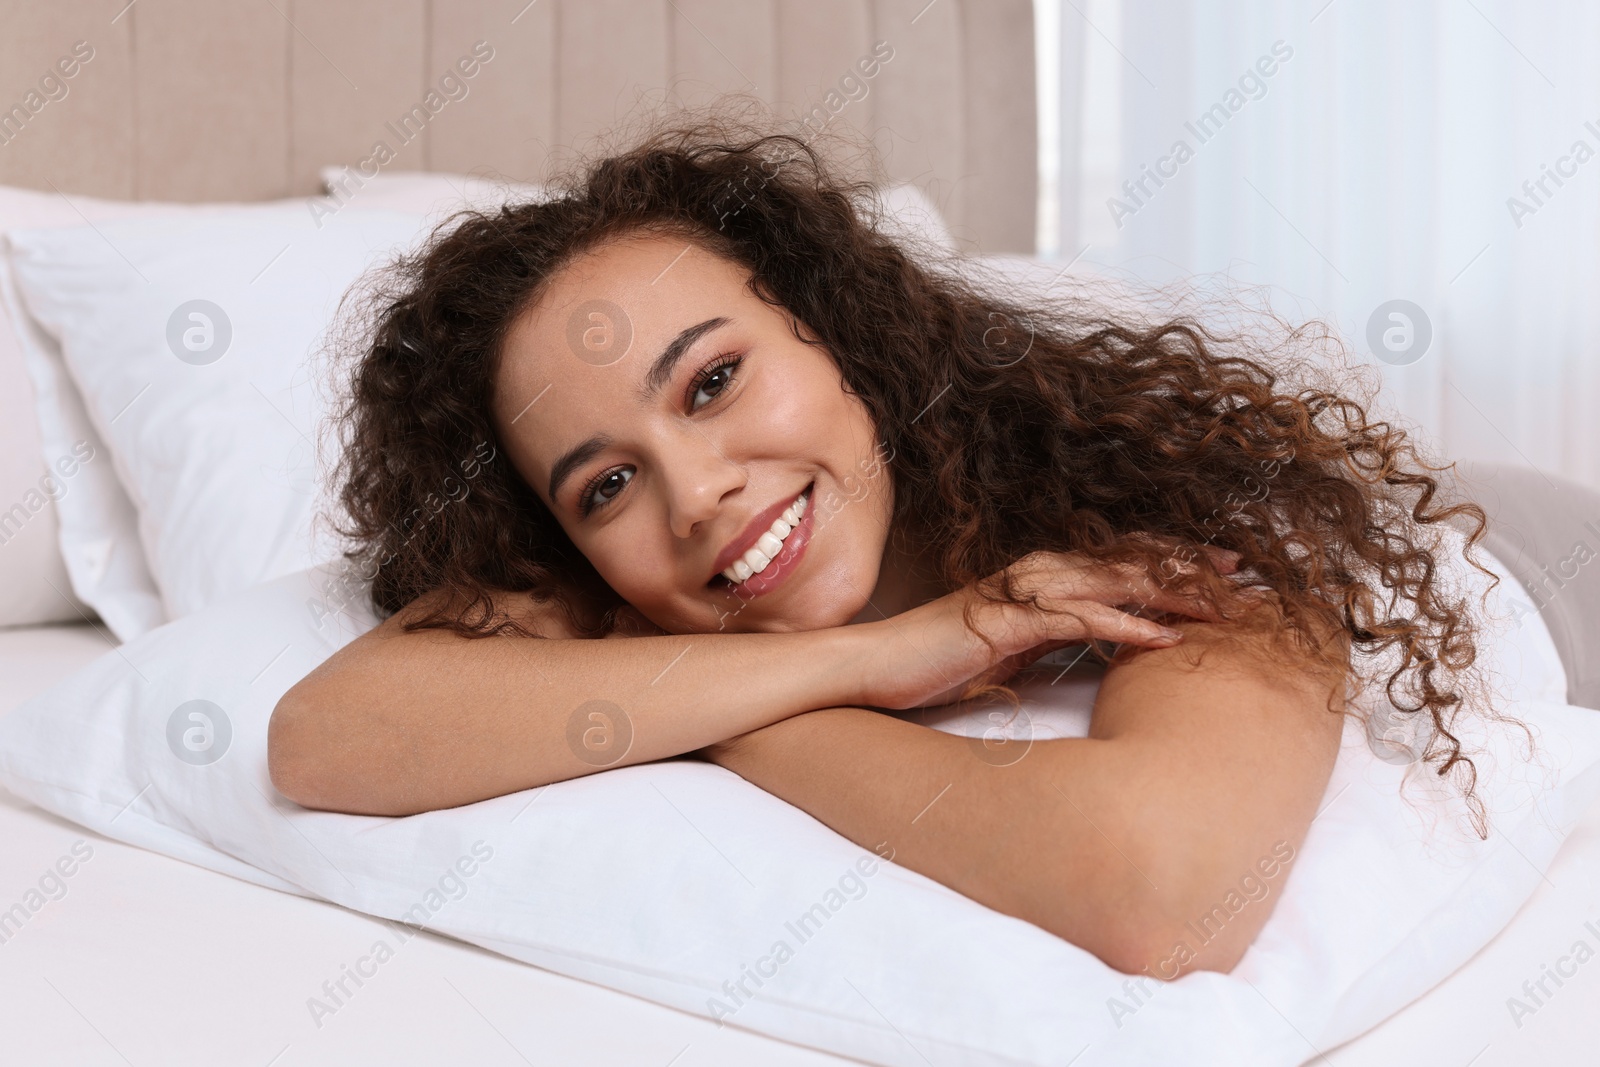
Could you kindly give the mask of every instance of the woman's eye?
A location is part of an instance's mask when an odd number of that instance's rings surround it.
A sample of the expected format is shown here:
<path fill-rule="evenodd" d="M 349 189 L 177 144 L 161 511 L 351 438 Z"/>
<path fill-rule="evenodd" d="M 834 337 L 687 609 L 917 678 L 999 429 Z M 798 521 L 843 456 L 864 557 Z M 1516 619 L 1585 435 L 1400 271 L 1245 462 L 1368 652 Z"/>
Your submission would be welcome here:
<path fill-rule="evenodd" d="M 585 490 L 580 500 L 580 506 L 585 516 L 599 507 L 604 506 L 619 493 L 631 479 L 631 471 L 627 468 L 618 468 L 599 475 Z M 621 480 L 624 474 L 628 475 L 627 480 Z"/>
<path fill-rule="evenodd" d="M 725 360 L 714 365 L 697 378 L 691 397 L 691 408 L 696 409 L 703 406 L 699 401 L 701 393 L 709 393 L 707 401 L 714 399 L 727 389 L 732 382 L 734 370 L 743 362 L 742 358 Z"/>

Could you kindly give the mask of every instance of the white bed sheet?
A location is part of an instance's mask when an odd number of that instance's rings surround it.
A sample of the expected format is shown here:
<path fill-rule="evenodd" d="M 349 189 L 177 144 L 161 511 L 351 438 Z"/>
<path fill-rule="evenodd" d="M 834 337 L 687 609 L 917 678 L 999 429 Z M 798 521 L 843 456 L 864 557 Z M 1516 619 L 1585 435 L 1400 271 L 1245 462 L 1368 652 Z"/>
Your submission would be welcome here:
<path fill-rule="evenodd" d="M 330 1017 L 314 1022 L 306 1002 L 391 930 L 384 923 L 334 905 L 273 891 L 102 837 L 0 792 L 0 912 L 17 902 L 80 839 L 94 852 L 65 882 L 67 894 L 47 903 L 0 947 L 0 1064 L 322 1065 L 538 1062 L 687 1067 L 842 1064 L 853 1062 L 673 1010 L 424 932 L 409 940 Z M 1508 928 L 1451 978 L 1369 1033 L 1336 1049 L 1307 1049 L 1307 1062 L 1354 1067 L 1427 1062 L 1492 1067 L 1526 1064 L 1593 1064 L 1600 1046 L 1600 955 L 1586 961 L 1530 1013 L 1514 1019 L 1507 998 L 1526 998 L 1523 981 L 1537 981 L 1581 939 L 1599 953 L 1600 905 L 1600 812 L 1598 806 L 1570 837 L 1542 885 Z M 0 630 L 0 716 L 115 644 L 108 634 L 85 625 Z"/>
<path fill-rule="evenodd" d="M 94 834 L 0 791 L 0 911 L 12 907 L 80 839 L 94 851 L 68 879 L 66 896 L 50 901 L 0 947 L 0 1063 L 9 1067 L 162 1065 L 166 1067 L 492 1064 L 652 1065 L 656 1067 L 810 1067 L 854 1063 L 546 971 L 428 932 L 410 938 L 362 984 L 335 1014 L 315 1023 L 306 1002 L 382 938 L 397 942 L 391 926 L 336 905 L 278 892 Z M 0 716 L 115 644 L 86 625 L 0 630 Z"/>

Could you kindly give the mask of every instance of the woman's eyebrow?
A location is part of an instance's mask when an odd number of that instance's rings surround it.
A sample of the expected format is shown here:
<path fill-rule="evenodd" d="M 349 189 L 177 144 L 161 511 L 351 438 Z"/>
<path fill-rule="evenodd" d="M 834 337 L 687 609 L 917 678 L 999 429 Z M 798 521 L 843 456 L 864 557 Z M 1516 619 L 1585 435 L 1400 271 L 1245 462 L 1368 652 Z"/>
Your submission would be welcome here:
<path fill-rule="evenodd" d="M 553 466 L 549 484 L 549 500 L 554 504 L 559 489 L 576 470 L 611 443 L 610 437 L 602 434 L 592 436 L 580 444 L 562 454 Z"/>
<path fill-rule="evenodd" d="M 670 379 L 677 363 L 692 345 L 704 335 L 731 322 L 727 317 L 718 316 L 686 328 L 673 339 L 656 359 L 645 375 L 643 384 L 637 394 L 641 403 L 650 403 Z"/>

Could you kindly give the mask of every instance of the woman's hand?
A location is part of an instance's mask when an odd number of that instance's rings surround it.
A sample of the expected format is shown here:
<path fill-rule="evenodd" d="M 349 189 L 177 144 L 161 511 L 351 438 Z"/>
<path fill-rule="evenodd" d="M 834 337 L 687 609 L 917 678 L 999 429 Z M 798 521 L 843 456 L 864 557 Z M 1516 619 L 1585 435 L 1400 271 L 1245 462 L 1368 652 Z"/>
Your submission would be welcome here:
<path fill-rule="evenodd" d="M 957 701 L 973 681 L 1000 685 L 1026 666 L 1057 648 L 1099 640 L 1156 648 L 1169 647 L 1182 639 L 1181 633 L 1121 609 L 1135 606 L 1215 622 L 1222 618 L 1192 598 L 1161 589 L 1144 569 L 1135 564 L 1104 564 L 1076 552 L 1034 552 L 1006 569 L 1017 591 L 1037 594 L 1041 608 L 985 601 L 972 585 L 880 622 L 858 624 L 869 641 L 861 703 L 895 711 Z M 1217 571 L 1226 574 L 1236 569 L 1237 553 L 1205 546 Z M 963 612 L 972 603 L 975 627 L 995 644 L 993 651 L 963 623 Z"/>

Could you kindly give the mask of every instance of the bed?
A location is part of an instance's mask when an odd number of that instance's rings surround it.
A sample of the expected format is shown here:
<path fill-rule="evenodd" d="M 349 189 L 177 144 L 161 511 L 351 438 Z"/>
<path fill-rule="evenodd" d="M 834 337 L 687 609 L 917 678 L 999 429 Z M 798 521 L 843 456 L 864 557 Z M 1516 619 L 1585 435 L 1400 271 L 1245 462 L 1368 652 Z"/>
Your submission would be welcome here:
<path fill-rule="evenodd" d="M 127 4 L 5 7 L 8 67 L 47 70 L 80 39 L 94 51 L 63 97 L 36 114 L 0 159 L 0 184 L 130 200 L 248 200 L 319 192 L 319 167 L 361 159 L 375 130 L 407 109 L 474 38 L 495 39 L 499 67 L 405 148 L 399 168 L 532 177 L 582 137 L 607 127 L 652 89 L 693 101 L 719 89 L 745 89 L 804 112 L 879 38 L 897 43 L 896 57 L 864 96 L 845 95 L 836 117 L 880 138 L 893 177 L 916 183 L 939 204 L 960 247 L 973 252 L 1016 253 L 1032 248 L 1034 184 L 1032 9 L 1025 0 L 966 2 L 575 3 L 469 0 L 263 5 L 218 13 L 197 0 Z M 514 961 L 426 931 L 329 1020 L 307 1005 L 381 926 L 372 916 L 266 888 L 98 835 L 0 791 L 0 913 L 71 857 L 72 877 L 21 927 L 0 926 L 0 1063 L 335 1064 L 363 1063 L 810 1064 L 855 1062 Z M 1600 946 L 1600 807 L 1573 832 L 1517 918 L 1453 976 L 1364 1035 L 1338 1048 L 1305 1049 L 1305 1061 L 1353 1067 L 1420 1061 L 1476 1065 L 1592 1062 L 1599 1039 L 1600 965 L 1580 967 L 1531 1015 L 1507 1007 L 1581 939 Z M 1473 486 L 1501 517 L 1497 554 L 1531 578 L 1568 548 L 1560 533 L 1600 508 L 1577 488 L 1541 490 L 1532 471 L 1481 469 Z M 119 644 L 102 621 L 86 616 L 64 595 L 46 614 L 67 621 L 0 628 L 0 717 Z M 1546 609 L 1578 703 L 1597 706 L 1594 574 Z"/>
<path fill-rule="evenodd" d="M 0 946 L 0 995 L 7 1007 L 0 1056 L 8 1064 L 269 1064 L 580 1063 L 597 1065 L 796 1065 L 857 1062 L 745 1031 L 521 963 L 446 937 L 423 932 L 334 1018 L 316 1025 L 306 1001 L 382 927 L 377 919 L 333 905 L 280 893 L 100 836 L 0 792 L 0 905 L 8 906 L 77 841 L 87 841 L 94 854 L 68 882 L 69 890 Z M 1571 945 L 1600 914 L 1600 813 L 1597 807 L 1569 838 L 1540 888 L 1507 928 L 1451 978 L 1365 1035 L 1337 1049 L 1308 1052 L 1306 1062 L 1356 1067 L 1425 1062 L 1489 1065 L 1592 1063 L 1600 973 L 1584 969 L 1536 1014 L 1517 1027 L 1505 1003 Z M 106 650 L 109 640 L 97 627 L 83 623 L 0 631 L 0 715 Z"/>

